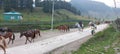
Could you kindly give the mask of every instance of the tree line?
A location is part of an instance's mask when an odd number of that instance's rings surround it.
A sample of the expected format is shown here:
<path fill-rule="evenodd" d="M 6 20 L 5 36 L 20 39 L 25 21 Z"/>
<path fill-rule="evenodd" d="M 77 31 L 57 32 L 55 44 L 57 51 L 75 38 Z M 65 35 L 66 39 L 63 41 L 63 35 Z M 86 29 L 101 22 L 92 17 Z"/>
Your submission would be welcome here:
<path fill-rule="evenodd" d="M 35 0 L 35 4 L 33 1 L 34 0 L 0 0 L 0 8 L 4 10 L 4 12 L 8 12 L 14 10 L 29 10 L 27 11 L 32 12 L 34 10 L 33 5 L 34 3 L 36 7 L 43 7 L 43 11 L 47 13 L 51 13 L 52 12 L 52 8 L 53 0 L 42 0 L 44 1 L 40 0 Z M 79 14 L 81 14 L 79 10 L 78 10 L 74 7 L 68 2 L 67 2 L 64 0 L 54 0 L 55 4 L 54 2 L 55 7 L 54 5 L 55 9 L 54 7 L 55 10 L 60 9 L 66 9 L 74 13 L 75 14 L 81 15 Z"/>
<path fill-rule="evenodd" d="M 70 11 L 74 13 L 75 14 L 80 15 L 82 13 L 74 7 L 68 2 L 67 2 L 64 0 L 54 0 L 54 9 L 56 10 L 61 9 L 65 9 Z M 45 1 L 39 0 L 35 0 L 35 3 L 36 7 L 43 7 L 43 11 L 47 13 L 51 13 L 52 12 L 52 8 L 53 0 L 43 0 Z"/>
<path fill-rule="evenodd" d="M 33 0 L 0 0 L 0 8 L 4 10 L 4 12 L 8 12 L 14 10 L 21 10 L 26 9 L 30 11 L 31 13 L 33 9 Z"/>

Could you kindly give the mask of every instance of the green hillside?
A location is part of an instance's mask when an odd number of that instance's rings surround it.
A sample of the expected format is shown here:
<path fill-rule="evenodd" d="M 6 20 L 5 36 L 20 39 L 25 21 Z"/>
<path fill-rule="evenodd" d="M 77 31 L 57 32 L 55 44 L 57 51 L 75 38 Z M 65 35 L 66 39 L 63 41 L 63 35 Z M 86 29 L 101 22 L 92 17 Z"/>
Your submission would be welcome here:
<path fill-rule="evenodd" d="M 24 17 L 23 22 L 32 21 L 32 22 L 35 21 L 51 21 L 51 13 L 44 13 L 42 10 L 42 8 L 38 7 L 37 8 L 36 7 L 32 13 L 27 12 L 27 10 L 22 11 L 18 11 L 21 12 L 23 15 L 23 19 Z M 54 21 L 57 21 L 60 20 L 58 21 L 62 20 L 73 19 L 76 20 L 74 19 L 79 20 L 77 19 L 81 20 L 80 19 L 84 20 L 88 20 L 88 18 L 83 17 L 76 15 L 71 12 L 64 9 L 59 9 L 61 10 L 56 10 L 55 13 L 54 17 Z M 3 11 L 0 11 L 0 18 L 3 22 Z"/>
<path fill-rule="evenodd" d="M 22 13 L 23 17 L 23 20 L 21 21 L 13 21 L 15 20 L 9 21 L 4 21 L 3 16 L 3 11 L 0 11 L 0 18 L 1 22 L 0 20 L 1 24 L 0 24 L 2 27 L 6 26 L 12 28 L 15 26 L 20 27 L 22 31 L 22 28 L 24 31 L 25 28 L 29 29 L 30 28 L 34 28 L 47 29 L 45 28 L 50 29 L 51 25 L 51 13 L 45 13 L 41 10 L 43 9 L 39 7 L 36 7 L 32 13 L 31 13 L 26 10 L 22 11 L 17 11 L 21 13 Z M 82 20 L 84 24 L 87 24 L 89 20 L 94 20 L 92 18 L 90 19 L 86 17 L 81 17 L 83 16 L 76 15 L 69 11 L 64 9 L 60 9 L 55 11 L 54 20 L 54 28 L 57 28 L 55 27 L 62 24 L 66 24 L 70 26 L 71 27 L 73 27 L 76 22 L 80 20 Z"/>

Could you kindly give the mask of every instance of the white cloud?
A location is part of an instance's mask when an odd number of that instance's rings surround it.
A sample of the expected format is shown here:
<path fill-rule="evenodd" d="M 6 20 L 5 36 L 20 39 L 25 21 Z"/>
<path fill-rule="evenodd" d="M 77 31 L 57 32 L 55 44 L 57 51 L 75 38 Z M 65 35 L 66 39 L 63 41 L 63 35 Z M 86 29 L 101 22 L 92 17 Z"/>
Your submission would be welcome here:
<path fill-rule="evenodd" d="M 92 0 L 95 1 L 102 2 L 111 7 L 115 7 L 114 2 L 114 0 Z M 120 8 L 120 0 L 115 0 L 116 2 L 116 6 Z"/>
<path fill-rule="evenodd" d="M 66 0 L 64 1 L 70 2 L 72 0 Z"/>

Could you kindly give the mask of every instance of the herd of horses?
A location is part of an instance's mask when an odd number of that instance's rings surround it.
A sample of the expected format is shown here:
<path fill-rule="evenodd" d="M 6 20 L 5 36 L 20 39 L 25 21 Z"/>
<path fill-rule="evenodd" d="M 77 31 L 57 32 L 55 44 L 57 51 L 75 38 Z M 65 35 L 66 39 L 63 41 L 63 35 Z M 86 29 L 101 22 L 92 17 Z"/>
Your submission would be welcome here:
<path fill-rule="evenodd" d="M 15 35 L 12 30 L 13 29 L 10 29 L 8 28 L 4 30 L 3 28 L 0 28 L 0 47 L 3 49 L 4 53 L 5 54 L 6 54 L 6 50 L 5 50 L 7 46 L 7 44 L 9 44 L 9 43 L 13 44 L 15 39 Z M 40 30 L 38 29 L 30 29 L 32 30 L 28 30 L 26 31 L 20 32 L 20 38 L 24 36 L 26 37 L 25 45 L 26 43 L 27 45 L 28 40 L 31 44 L 31 42 L 34 42 L 34 40 L 36 37 L 37 36 L 41 37 Z M 61 31 L 66 31 L 66 32 L 70 30 L 69 27 L 70 26 L 64 25 L 59 25 L 61 26 L 57 26 L 56 28 Z M 6 44 L 6 43 L 5 39 L 9 39 L 8 43 Z"/>
<path fill-rule="evenodd" d="M 9 39 L 8 44 L 11 42 L 13 44 L 15 39 L 15 35 L 11 29 L 7 28 L 7 30 L 2 30 L 2 28 L 0 28 L 0 47 L 4 50 L 4 54 L 6 54 L 6 52 L 5 48 L 7 47 L 5 39 Z M 27 45 L 27 41 L 31 42 L 29 43 L 34 42 L 34 40 L 36 37 L 37 36 L 41 37 L 40 30 L 38 29 L 30 29 L 32 30 L 28 30 L 26 31 L 20 32 L 20 38 L 24 36 L 26 37 L 25 45 L 26 43 Z M 70 27 L 67 25 L 60 25 L 55 28 L 61 31 L 65 31 L 64 32 L 70 31 Z M 99 23 L 98 22 L 98 24 L 99 24 Z M 30 39 L 29 40 L 29 38 L 30 38 Z"/>
<path fill-rule="evenodd" d="M 5 48 L 7 47 L 5 39 L 9 39 L 8 44 L 11 42 L 13 44 L 15 39 L 15 35 L 11 30 L 7 29 L 8 30 L 2 30 L 4 29 L 0 28 L 0 47 L 4 50 L 4 54 L 6 54 L 6 52 Z M 23 35 L 24 36 L 26 37 L 26 41 L 25 43 L 26 45 L 28 40 L 31 44 L 32 40 L 33 42 L 35 38 L 38 33 L 40 37 L 41 35 L 40 34 L 40 30 L 38 29 L 31 29 L 33 30 L 29 30 L 22 32 L 20 32 L 20 39 Z M 31 40 L 29 38 L 30 36 Z"/>

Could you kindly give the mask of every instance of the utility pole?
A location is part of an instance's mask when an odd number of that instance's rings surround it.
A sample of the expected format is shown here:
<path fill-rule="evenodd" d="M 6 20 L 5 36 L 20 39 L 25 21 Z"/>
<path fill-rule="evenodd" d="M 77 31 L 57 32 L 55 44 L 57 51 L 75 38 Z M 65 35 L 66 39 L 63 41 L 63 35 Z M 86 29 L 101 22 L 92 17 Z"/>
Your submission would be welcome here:
<path fill-rule="evenodd" d="M 116 9 L 116 0 L 114 0 L 114 3 Z"/>
<path fill-rule="evenodd" d="M 54 27 L 53 23 L 54 25 L 54 2 L 55 4 L 54 0 L 53 0 L 52 5 L 52 14 L 51 25 L 51 30 L 53 30 L 53 25 Z"/>

